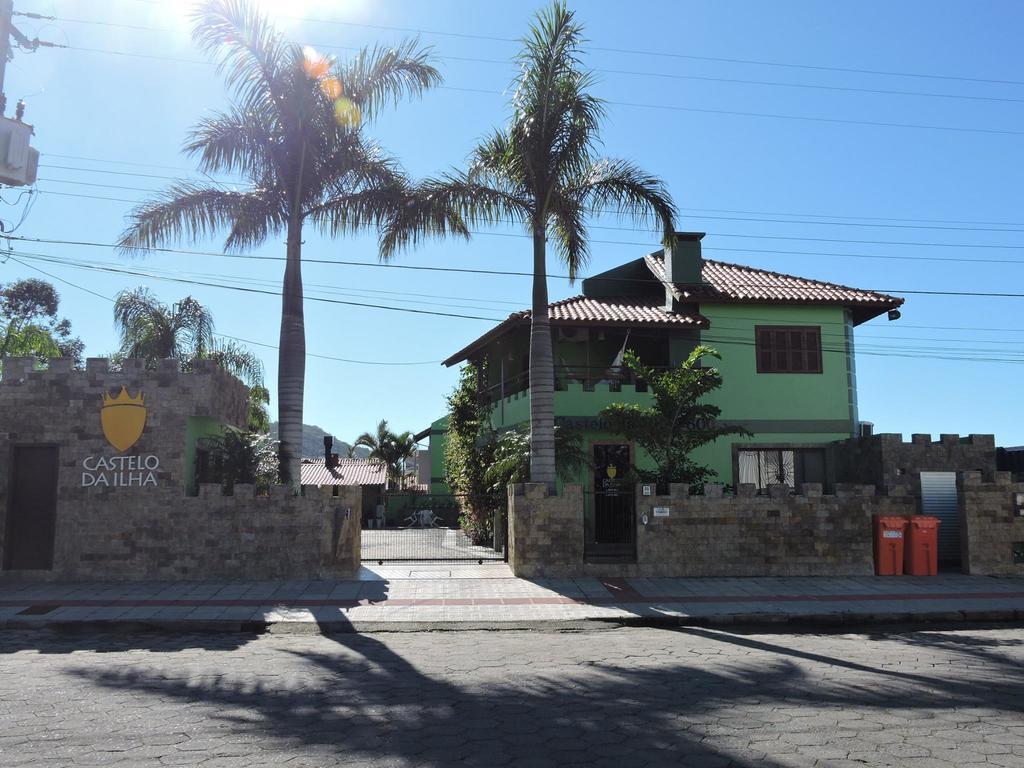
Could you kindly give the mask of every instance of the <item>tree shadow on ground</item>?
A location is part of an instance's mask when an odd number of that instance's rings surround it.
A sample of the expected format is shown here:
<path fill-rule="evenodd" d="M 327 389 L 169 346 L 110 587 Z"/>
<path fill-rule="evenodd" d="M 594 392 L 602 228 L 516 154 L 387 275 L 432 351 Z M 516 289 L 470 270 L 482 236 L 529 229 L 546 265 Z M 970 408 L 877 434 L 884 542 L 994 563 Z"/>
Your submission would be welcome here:
<path fill-rule="evenodd" d="M 903 711 L 949 710 L 973 706 L 1020 712 L 1021 673 L 1017 664 L 1000 667 L 981 684 L 952 677 L 902 672 L 792 648 L 757 638 L 691 629 L 627 635 L 644 641 L 645 647 L 634 647 L 609 634 L 609 644 L 590 658 L 573 651 L 572 636 L 554 636 L 549 653 L 519 654 L 516 642 L 482 634 L 466 655 L 447 657 L 446 634 L 418 634 L 414 640 L 387 643 L 368 635 L 339 635 L 278 650 L 267 677 L 190 677 L 142 668 L 72 670 L 81 678 L 105 689 L 141 691 L 165 701 L 208 705 L 209 715 L 245 737 L 266 738 L 315 757 L 432 766 L 460 763 L 483 765 L 702 765 L 773 766 L 771 755 L 754 743 L 769 720 L 785 732 L 784 718 L 824 712 L 827 728 L 843 728 L 833 714 L 852 708 L 886 713 L 898 702 Z M 686 652 L 697 642 L 707 653 L 730 652 L 712 667 Z M 573 655 L 575 664 L 558 663 L 558 653 Z M 831 673 L 842 668 L 845 678 Z"/>
<path fill-rule="evenodd" d="M 256 625 L 249 631 L 212 632 L 192 631 L 171 633 L 164 629 L 148 627 L 142 622 L 135 626 L 122 625 L 108 631 L 97 629 L 95 624 L 82 625 L 69 622 L 64 626 L 41 628 L 9 629 L 0 632 L 0 656 L 28 650 L 44 654 L 60 655 L 83 651 L 103 653 L 121 653 L 140 650 L 162 653 L 172 653 L 193 649 L 226 651 L 237 650 L 258 637 L 262 631 Z"/>

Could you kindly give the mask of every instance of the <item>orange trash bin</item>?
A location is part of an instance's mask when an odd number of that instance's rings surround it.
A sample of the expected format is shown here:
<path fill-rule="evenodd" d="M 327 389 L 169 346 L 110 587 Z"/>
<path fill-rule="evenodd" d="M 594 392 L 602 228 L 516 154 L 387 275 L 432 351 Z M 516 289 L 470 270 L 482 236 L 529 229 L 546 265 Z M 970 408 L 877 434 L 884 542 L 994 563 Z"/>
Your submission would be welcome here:
<path fill-rule="evenodd" d="M 907 532 L 905 565 L 907 574 L 918 576 L 937 576 L 938 548 L 937 534 L 941 519 L 930 516 L 912 516 L 910 520 Z"/>
<path fill-rule="evenodd" d="M 905 530 L 908 523 L 907 517 L 881 516 L 875 515 L 873 519 L 874 523 L 874 548 L 876 575 L 885 576 L 903 575 L 904 547 Z"/>

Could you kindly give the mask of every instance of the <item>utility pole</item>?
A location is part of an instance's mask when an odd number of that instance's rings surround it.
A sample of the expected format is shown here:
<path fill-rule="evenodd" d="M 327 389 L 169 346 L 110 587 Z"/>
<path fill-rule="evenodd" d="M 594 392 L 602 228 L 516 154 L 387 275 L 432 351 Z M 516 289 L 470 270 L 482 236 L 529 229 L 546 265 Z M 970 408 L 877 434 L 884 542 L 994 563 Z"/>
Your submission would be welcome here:
<path fill-rule="evenodd" d="M 34 51 L 41 47 L 61 48 L 66 46 L 46 41 L 42 41 L 38 38 L 30 39 L 15 26 L 13 20 L 14 14 L 14 0 L 0 0 L 0 117 L 5 116 L 7 101 L 5 87 L 5 78 L 7 62 L 13 57 L 11 46 L 12 37 L 21 49 Z M 17 15 L 32 19 L 46 20 L 55 18 L 36 13 L 22 12 Z"/>
<path fill-rule="evenodd" d="M 0 117 L 5 116 L 7 99 L 4 86 L 7 62 L 11 55 L 10 40 L 13 28 L 13 0 L 0 0 Z"/>
<path fill-rule="evenodd" d="M 12 55 L 12 39 L 21 50 L 35 51 L 42 47 L 67 47 L 62 45 L 36 39 L 30 39 L 15 26 L 12 18 L 17 15 L 32 19 L 50 19 L 54 18 L 31 12 L 14 13 L 14 0 L 0 0 L 0 186 L 30 186 L 35 184 L 40 152 L 31 147 L 31 139 L 34 134 L 34 127 L 24 122 L 25 102 L 19 100 L 13 120 L 6 117 L 7 99 L 5 89 L 6 66 Z"/>

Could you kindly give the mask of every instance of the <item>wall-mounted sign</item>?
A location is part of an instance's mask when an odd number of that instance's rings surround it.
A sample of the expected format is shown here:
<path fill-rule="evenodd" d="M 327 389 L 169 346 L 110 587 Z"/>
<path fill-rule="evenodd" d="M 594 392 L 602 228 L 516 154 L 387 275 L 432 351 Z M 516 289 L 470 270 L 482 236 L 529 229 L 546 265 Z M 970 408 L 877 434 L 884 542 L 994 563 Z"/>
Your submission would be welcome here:
<path fill-rule="evenodd" d="M 1015 504 L 1015 511 L 1018 516 L 1024 516 L 1024 493 L 1016 493 L 1014 502 Z"/>
<path fill-rule="evenodd" d="M 642 496 L 651 496 L 653 493 L 653 486 L 645 483 L 642 487 Z"/>
<path fill-rule="evenodd" d="M 670 517 L 670 507 L 654 507 L 653 510 L 654 517 Z"/>
<path fill-rule="evenodd" d="M 142 435 L 146 421 L 146 411 L 143 394 L 141 390 L 135 398 L 131 398 L 123 385 L 120 392 L 116 398 L 110 398 L 107 393 L 103 393 L 103 405 L 101 411 L 101 422 L 104 435 L 110 444 L 119 452 L 124 452 L 133 446 Z"/>
<path fill-rule="evenodd" d="M 156 475 L 160 467 L 159 459 L 156 455 L 116 456 L 112 457 L 94 456 L 85 458 L 82 463 L 82 486 L 131 487 L 158 486 Z"/>
<path fill-rule="evenodd" d="M 157 486 L 157 473 L 160 467 L 159 457 L 152 455 L 89 456 L 82 460 L 82 487 L 134 487 Z M 104 437 L 121 454 L 136 444 L 144 431 L 147 413 L 144 402 L 144 394 L 140 391 L 135 397 L 131 397 L 123 385 L 119 394 L 112 399 L 107 392 L 103 394 L 100 418 Z"/>

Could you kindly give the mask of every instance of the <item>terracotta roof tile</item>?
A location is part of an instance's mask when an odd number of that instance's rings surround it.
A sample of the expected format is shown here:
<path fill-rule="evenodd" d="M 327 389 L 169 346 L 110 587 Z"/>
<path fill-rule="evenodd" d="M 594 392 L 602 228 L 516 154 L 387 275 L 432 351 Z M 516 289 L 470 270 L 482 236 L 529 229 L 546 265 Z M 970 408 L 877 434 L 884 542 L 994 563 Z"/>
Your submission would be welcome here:
<path fill-rule="evenodd" d="M 670 284 L 677 299 L 696 301 L 711 299 L 758 302 L 805 302 L 862 306 L 895 307 L 903 304 L 903 299 L 880 293 L 745 266 L 705 259 L 701 275 L 706 285 L 681 287 L 676 284 Z M 645 256 L 645 261 L 657 279 L 667 284 L 663 252 Z"/>
<path fill-rule="evenodd" d="M 323 458 L 303 458 L 301 466 L 301 483 L 305 485 L 320 486 L 343 485 L 384 485 L 386 481 L 386 469 L 383 464 L 365 459 L 351 459 L 341 458 L 337 467 L 327 469 Z"/>
<path fill-rule="evenodd" d="M 612 322 L 666 325 L 703 326 L 707 325 L 707 320 L 696 312 L 684 313 L 670 313 L 665 310 L 661 301 L 636 298 L 594 298 L 580 295 L 549 304 L 549 318 L 553 323 L 564 322 Z M 512 314 L 509 319 L 529 319 L 532 313 L 529 309 Z"/>
<path fill-rule="evenodd" d="M 675 313 L 668 312 L 662 307 L 663 302 L 654 299 L 632 298 L 594 298 L 580 295 L 549 304 L 549 317 L 552 325 L 571 325 L 577 323 L 598 323 L 629 325 L 640 325 L 648 327 L 683 327 L 704 328 L 709 326 L 709 321 L 697 312 Z M 449 366 L 462 361 L 470 353 L 503 333 L 512 326 L 529 322 L 532 313 L 527 309 L 512 314 L 500 324 L 465 348 L 454 354 L 442 363 Z"/>

